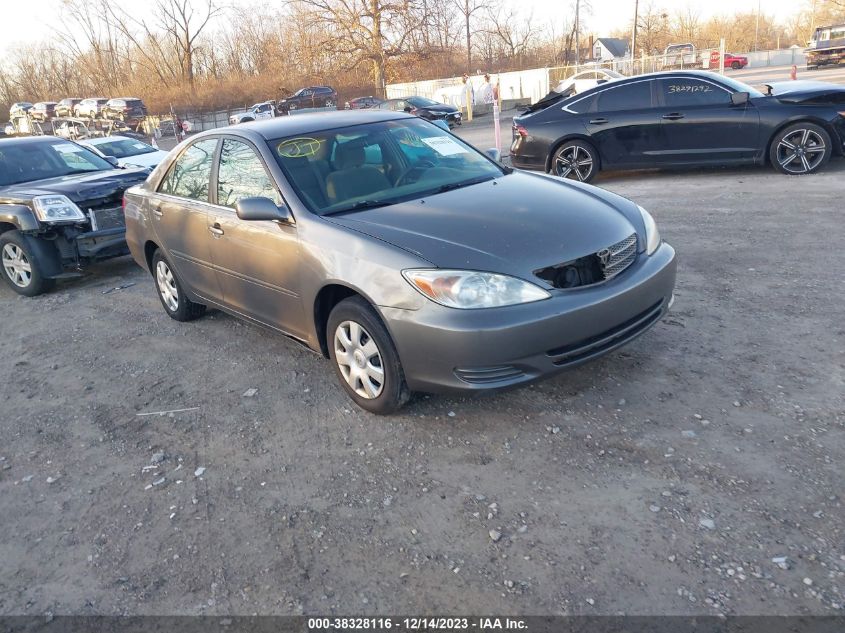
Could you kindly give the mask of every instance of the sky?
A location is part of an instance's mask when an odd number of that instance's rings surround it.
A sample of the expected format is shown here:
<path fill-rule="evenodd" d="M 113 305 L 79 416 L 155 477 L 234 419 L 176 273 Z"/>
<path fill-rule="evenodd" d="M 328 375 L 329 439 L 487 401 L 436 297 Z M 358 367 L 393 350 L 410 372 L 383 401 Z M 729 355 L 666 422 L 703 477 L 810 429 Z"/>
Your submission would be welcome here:
<path fill-rule="evenodd" d="M 61 0 L 42 0 L 38 2 L 13 2 L 9 0 L 0 0 L 4 6 L 0 23 L 0 54 L 19 44 L 26 44 L 50 38 L 53 27 L 59 25 Z M 603 37 L 620 28 L 627 28 L 633 17 L 634 0 L 588 0 L 593 10 L 582 17 L 586 31 Z M 522 14 L 532 13 L 534 19 L 544 23 L 555 22 L 563 23 L 565 7 L 569 7 L 569 1 L 529 0 L 504 0 L 519 8 Z M 762 0 L 689 0 L 691 5 L 697 7 L 703 19 L 716 15 L 755 11 Z M 792 0 L 765 0 L 761 5 L 764 13 L 778 20 L 786 20 L 803 7 L 803 3 Z M 155 7 L 155 0 L 135 0 L 129 4 L 137 15 Z M 685 0 L 653 0 L 655 6 L 662 6 L 670 11 L 686 6 Z M 250 5 L 257 0 L 233 0 L 234 4 Z M 640 0 L 640 7 L 649 5 L 649 0 Z M 271 5 L 273 0 L 262 0 Z"/>

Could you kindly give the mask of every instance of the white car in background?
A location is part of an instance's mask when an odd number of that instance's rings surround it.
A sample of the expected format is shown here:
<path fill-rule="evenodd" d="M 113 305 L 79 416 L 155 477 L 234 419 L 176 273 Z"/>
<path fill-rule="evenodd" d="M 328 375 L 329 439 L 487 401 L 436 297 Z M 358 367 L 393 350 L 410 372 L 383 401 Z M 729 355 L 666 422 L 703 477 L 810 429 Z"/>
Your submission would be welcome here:
<path fill-rule="evenodd" d="M 154 168 L 167 156 L 168 152 L 160 150 L 148 144 L 138 140 L 121 136 L 116 135 L 85 139 L 78 142 L 104 156 L 116 158 L 120 167 L 131 167 L 136 166 Z"/>
<path fill-rule="evenodd" d="M 276 114 L 275 104 L 271 101 L 267 101 L 255 104 L 246 111 L 234 114 L 229 117 L 229 122 L 233 125 L 261 119 L 275 118 Z"/>
<path fill-rule="evenodd" d="M 554 91 L 558 93 L 565 93 L 570 87 L 574 88 L 573 94 L 577 94 L 593 88 L 601 83 L 609 82 L 626 77 L 616 71 L 598 68 L 599 69 L 585 70 L 577 73 L 570 77 L 559 82 Z"/>

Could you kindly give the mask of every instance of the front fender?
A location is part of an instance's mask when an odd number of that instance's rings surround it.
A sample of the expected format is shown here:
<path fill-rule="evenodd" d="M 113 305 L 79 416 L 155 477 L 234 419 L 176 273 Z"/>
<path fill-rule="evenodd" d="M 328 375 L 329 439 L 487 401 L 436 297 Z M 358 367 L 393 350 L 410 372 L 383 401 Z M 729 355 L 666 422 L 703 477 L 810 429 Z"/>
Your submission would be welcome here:
<path fill-rule="evenodd" d="M 23 232 L 30 231 L 35 231 L 39 229 L 40 225 L 33 212 L 30 208 L 24 205 L 0 205 L 0 223 L 6 223 L 11 224 L 19 230 Z"/>

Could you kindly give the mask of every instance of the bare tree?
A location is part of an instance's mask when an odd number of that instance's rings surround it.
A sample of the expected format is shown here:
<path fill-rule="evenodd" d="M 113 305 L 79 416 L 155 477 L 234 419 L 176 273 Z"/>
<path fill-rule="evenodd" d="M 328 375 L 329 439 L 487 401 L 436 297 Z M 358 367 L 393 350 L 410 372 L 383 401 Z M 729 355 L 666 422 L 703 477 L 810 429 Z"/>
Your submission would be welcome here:
<path fill-rule="evenodd" d="M 466 73 L 472 73 L 472 29 L 473 17 L 483 11 L 490 11 L 493 7 L 493 3 L 489 0 L 456 0 L 455 4 L 463 19 L 463 24 L 465 29 L 466 47 Z"/>
<path fill-rule="evenodd" d="M 387 61 L 407 52 L 406 45 L 411 28 L 409 21 L 400 19 L 405 13 L 414 9 L 414 5 L 408 0 L 294 0 L 310 9 L 316 21 L 323 25 L 332 36 L 326 43 L 337 54 L 343 55 L 348 60 L 347 69 L 353 69 L 364 63 L 370 63 L 373 79 L 379 93 L 384 94 Z"/>

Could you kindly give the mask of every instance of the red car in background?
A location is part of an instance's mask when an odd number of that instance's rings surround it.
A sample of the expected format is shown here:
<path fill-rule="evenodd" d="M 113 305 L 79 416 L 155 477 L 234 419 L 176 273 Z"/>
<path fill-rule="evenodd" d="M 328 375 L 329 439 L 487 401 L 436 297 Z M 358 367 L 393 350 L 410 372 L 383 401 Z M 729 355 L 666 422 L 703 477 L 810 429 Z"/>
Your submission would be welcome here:
<path fill-rule="evenodd" d="M 724 56 L 723 64 L 724 68 L 730 68 L 736 70 L 743 68 L 748 65 L 748 57 L 734 55 L 726 52 Z M 719 50 L 715 50 L 710 52 L 710 63 L 709 65 L 710 69 L 718 67 Z"/>

